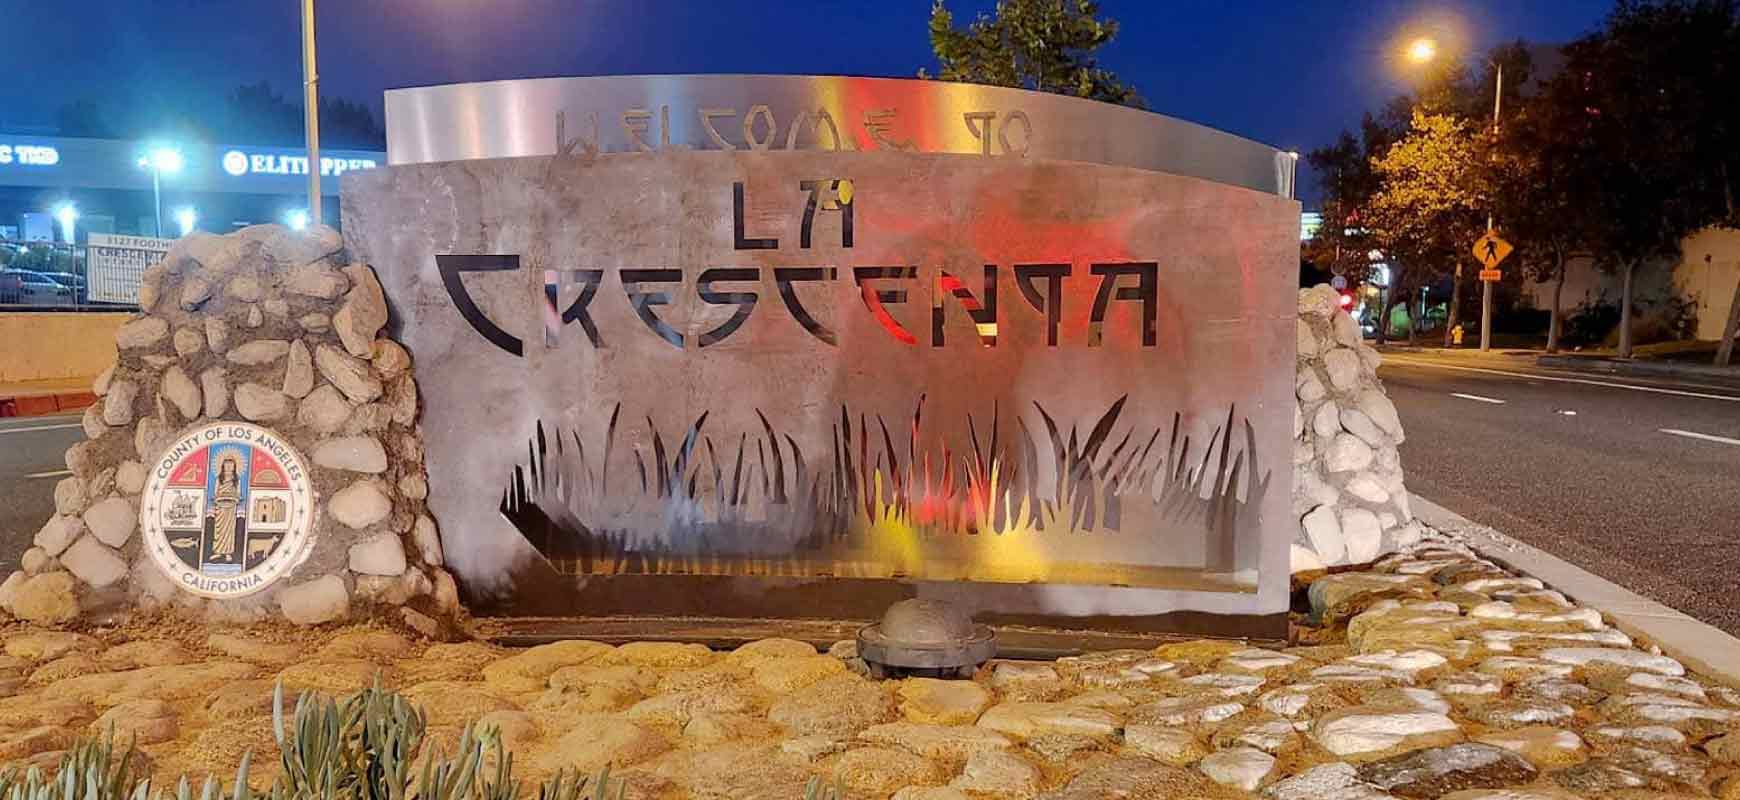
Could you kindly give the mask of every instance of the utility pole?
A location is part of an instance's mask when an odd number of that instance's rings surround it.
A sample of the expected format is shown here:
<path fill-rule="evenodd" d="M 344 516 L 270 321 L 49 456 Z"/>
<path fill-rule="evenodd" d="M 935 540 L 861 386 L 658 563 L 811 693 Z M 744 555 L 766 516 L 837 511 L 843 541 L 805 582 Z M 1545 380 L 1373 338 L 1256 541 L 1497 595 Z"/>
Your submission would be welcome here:
<path fill-rule="evenodd" d="M 1493 282 L 1489 280 L 1481 280 L 1481 349 L 1482 353 L 1493 349 Z M 1505 69 L 1502 64 L 1493 61 L 1493 69 L 1499 74 L 1493 92 L 1493 141 L 1498 141 L 1498 106 L 1505 96 Z M 1486 211 L 1486 233 L 1493 231 L 1493 210 Z M 1463 270 L 1458 266 L 1457 271 Z"/>
<path fill-rule="evenodd" d="M 314 226 L 322 224 L 322 201 L 320 189 L 320 159 L 318 125 L 318 77 L 316 65 L 314 0 L 302 0 L 302 43 L 305 92 L 305 128 L 308 163 L 308 193 L 309 219 Z"/>

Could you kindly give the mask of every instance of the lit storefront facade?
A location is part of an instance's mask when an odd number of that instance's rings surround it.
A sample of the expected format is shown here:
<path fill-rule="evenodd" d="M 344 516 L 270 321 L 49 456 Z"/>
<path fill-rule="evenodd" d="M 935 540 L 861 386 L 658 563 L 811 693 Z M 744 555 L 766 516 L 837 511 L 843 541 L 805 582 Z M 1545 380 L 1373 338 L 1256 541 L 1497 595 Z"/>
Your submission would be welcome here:
<path fill-rule="evenodd" d="M 31 136 L 0 133 L 0 241 L 65 241 L 65 223 L 70 217 L 76 242 L 84 242 L 88 233 L 155 235 L 159 218 L 153 192 L 154 172 L 160 193 L 162 236 L 175 238 L 189 222 L 191 229 L 223 233 L 248 224 L 291 221 L 306 210 L 308 159 L 301 148 Z M 342 174 L 387 163 L 384 151 L 322 150 L 320 165 L 326 222 L 336 225 L 338 191 Z M 167 151 L 176 155 L 159 161 L 161 168 L 154 168 L 152 156 Z"/>

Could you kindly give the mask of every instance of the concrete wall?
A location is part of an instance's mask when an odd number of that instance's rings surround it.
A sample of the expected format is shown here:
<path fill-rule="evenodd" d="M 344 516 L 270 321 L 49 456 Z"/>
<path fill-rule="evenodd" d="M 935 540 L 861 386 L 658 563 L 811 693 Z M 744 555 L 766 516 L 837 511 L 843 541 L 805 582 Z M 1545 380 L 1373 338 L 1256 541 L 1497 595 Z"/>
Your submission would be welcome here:
<path fill-rule="evenodd" d="M 1694 303 L 1698 317 L 1694 337 L 1701 340 L 1719 339 L 1731 303 L 1736 282 L 1740 280 L 1740 230 L 1708 228 L 1683 240 L 1681 255 L 1670 268 L 1641 268 L 1635 279 L 1635 301 L 1646 308 L 1674 295 Z M 1618 303 L 1622 277 L 1598 270 L 1590 259 L 1577 259 L 1568 268 L 1562 303 L 1567 313 L 1583 302 L 1592 301 L 1605 292 L 1609 302 Z M 1531 298 L 1537 308 L 1551 308 L 1553 284 L 1528 282 L 1523 288 L 1525 298 Z"/>
<path fill-rule="evenodd" d="M 14 312 L 0 314 L 0 382 L 85 378 L 94 377 L 116 361 L 115 331 L 130 315 L 126 313 L 95 313 Z"/>

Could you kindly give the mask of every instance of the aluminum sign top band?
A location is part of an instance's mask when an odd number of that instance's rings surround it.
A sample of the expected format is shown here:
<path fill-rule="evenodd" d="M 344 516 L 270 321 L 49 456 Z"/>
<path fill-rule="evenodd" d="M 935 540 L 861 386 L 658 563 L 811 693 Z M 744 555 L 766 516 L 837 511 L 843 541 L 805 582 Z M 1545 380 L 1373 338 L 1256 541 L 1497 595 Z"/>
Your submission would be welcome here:
<path fill-rule="evenodd" d="M 388 163 L 403 164 L 555 154 L 558 150 L 558 128 L 566 152 L 640 152 L 673 149 L 724 150 L 904 150 L 1088 162 L 1178 174 L 1292 198 L 1297 155 L 1194 123 L 1108 103 L 1018 89 L 915 79 L 763 75 L 677 75 L 544 78 L 395 89 L 385 93 Z"/>

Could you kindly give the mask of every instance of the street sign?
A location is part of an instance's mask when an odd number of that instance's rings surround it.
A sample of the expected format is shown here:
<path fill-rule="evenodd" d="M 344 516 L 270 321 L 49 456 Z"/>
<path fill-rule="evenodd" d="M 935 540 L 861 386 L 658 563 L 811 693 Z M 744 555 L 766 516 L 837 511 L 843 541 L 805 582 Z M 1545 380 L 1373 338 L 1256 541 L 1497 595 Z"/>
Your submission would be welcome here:
<path fill-rule="evenodd" d="M 1478 276 L 1480 281 L 1497 281 L 1501 280 L 1502 272 L 1496 269 L 1486 269 L 1480 271 Z"/>
<path fill-rule="evenodd" d="M 1473 256 L 1486 267 L 1487 271 L 1491 271 L 1513 251 L 1513 246 L 1498 236 L 1495 231 L 1490 230 L 1484 235 L 1477 239 L 1472 248 Z M 1483 276 L 1482 280 L 1488 279 Z"/>

